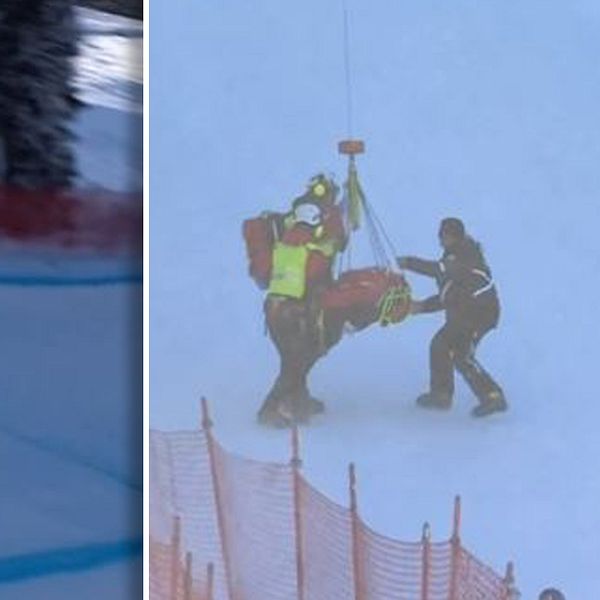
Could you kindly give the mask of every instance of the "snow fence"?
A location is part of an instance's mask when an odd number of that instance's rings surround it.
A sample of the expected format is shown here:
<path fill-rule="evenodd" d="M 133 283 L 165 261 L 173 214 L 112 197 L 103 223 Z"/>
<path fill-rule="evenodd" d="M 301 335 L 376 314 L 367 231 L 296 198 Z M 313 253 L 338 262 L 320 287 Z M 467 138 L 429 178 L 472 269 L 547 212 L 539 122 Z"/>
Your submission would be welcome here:
<path fill-rule="evenodd" d="M 518 598 L 510 562 L 503 577 L 482 563 L 463 546 L 460 539 L 460 497 L 455 502 L 453 535 L 448 541 L 434 542 L 426 523 L 421 539 L 415 542 L 403 542 L 376 533 L 365 524 L 358 513 L 353 465 L 349 470 L 349 508 L 334 503 L 307 482 L 301 473 L 297 429 L 292 434 L 292 457 L 289 464 L 257 462 L 229 453 L 214 439 L 206 406 L 203 402 L 203 423 L 201 431 L 150 432 L 150 531 L 149 552 L 151 600 L 512 600 Z"/>

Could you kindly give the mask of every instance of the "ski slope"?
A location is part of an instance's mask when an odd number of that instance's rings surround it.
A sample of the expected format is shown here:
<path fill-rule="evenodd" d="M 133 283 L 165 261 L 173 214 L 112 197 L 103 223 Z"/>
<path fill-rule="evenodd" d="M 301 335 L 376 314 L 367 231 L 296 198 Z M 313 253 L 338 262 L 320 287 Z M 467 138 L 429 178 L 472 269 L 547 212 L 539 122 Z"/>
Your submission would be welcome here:
<path fill-rule="evenodd" d="M 464 505 L 463 541 L 498 572 L 512 559 L 523 598 L 535 598 L 544 586 L 559 586 L 569 598 L 600 598 L 600 576 L 595 561 L 600 552 L 600 485 L 597 389 L 592 376 L 600 361 L 597 339 L 597 277 L 600 261 L 598 195 L 600 188 L 600 77 L 596 58 L 600 50 L 600 10 L 594 1 L 532 0 L 525 3 L 459 1 L 450 3 L 386 1 L 366 4 L 349 0 L 354 135 L 366 139 L 367 153 L 357 161 L 363 185 L 401 254 L 438 255 L 436 232 L 440 217 L 461 216 L 474 236 L 482 241 L 498 285 L 503 307 L 502 325 L 481 344 L 480 357 L 505 387 L 511 411 L 477 423 L 467 415 L 475 401 L 461 382 L 453 411 L 445 416 L 420 412 L 413 399 L 428 386 L 428 341 L 442 321 L 442 315 L 415 317 L 394 328 L 370 330 L 344 340 L 312 373 L 313 391 L 328 403 L 328 413 L 303 431 L 304 470 L 310 479 L 337 501 L 346 500 L 346 463 L 357 462 L 361 511 L 371 526 L 390 535 L 417 539 L 423 520 L 431 521 L 434 538 L 449 536 L 452 495 L 461 493 Z M 257 459 L 286 460 L 289 451 L 286 433 L 256 426 L 254 416 L 276 373 L 277 357 L 263 329 L 262 296 L 247 275 L 241 221 L 266 209 L 284 209 L 316 171 L 333 171 L 343 181 L 346 166 L 335 144 L 347 135 L 341 2 L 309 0 L 296 4 L 265 0 L 258 4 L 186 2 L 175 11 L 168 2 L 155 3 L 151 29 L 151 262 L 151 424 L 159 430 L 196 427 L 200 395 L 209 397 L 219 438 L 229 449 Z M 431 282 L 411 276 L 417 297 L 432 292 Z M 357 264 L 370 264 L 365 251 L 354 258 Z"/>
<path fill-rule="evenodd" d="M 141 352 L 141 278 L 139 257 L 118 251 L 99 253 L 87 248 L 65 248 L 0 239 L 0 311 L 2 315 L 0 401 L 0 597 L 4 599 L 102 598 L 125 599 L 141 596 Z M 81 59 L 95 52 L 95 71 L 90 58 L 85 69 L 78 67 L 78 93 L 85 104 L 76 117 L 77 156 L 81 179 L 76 184 L 87 189 L 103 188 L 119 192 L 138 192 L 141 188 L 141 75 L 131 76 L 123 70 L 136 46 L 141 46 L 141 27 L 130 22 L 127 36 L 119 29 L 123 22 L 98 12 L 81 10 L 79 17 L 83 30 Z M 115 281 L 115 285 L 77 285 L 82 280 Z"/>

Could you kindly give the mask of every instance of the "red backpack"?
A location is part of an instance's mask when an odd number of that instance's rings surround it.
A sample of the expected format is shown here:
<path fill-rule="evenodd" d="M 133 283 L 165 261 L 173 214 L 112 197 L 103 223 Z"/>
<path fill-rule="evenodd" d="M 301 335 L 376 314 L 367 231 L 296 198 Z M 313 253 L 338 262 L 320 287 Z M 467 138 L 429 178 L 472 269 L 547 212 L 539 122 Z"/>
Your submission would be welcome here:
<path fill-rule="evenodd" d="M 249 264 L 249 274 L 261 289 L 267 289 L 271 277 L 273 244 L 276 238 L 276 234 L 277 224 L 275 215 L 268 215 L 246 220 L 243 224 L 243 232 Z"/>
<path fill-rule="evenodd" d="M 243 221 L 243 233 L 249 265 L 249 273 L 261 289 L 268 288 L 272 272 L 273 245 L 280 237 L 282 242 L 293 246 L 306 244 L 313 241 L 313 234 L 312 230 L 302 225 L 296 225 L 289 229 L 283 227 L 284 215 L 273 213 Z M 311 251 L 308 259 L 306 277 L 309 284 L 329 279 L 331 259 L 317 251 Z M 342 246 L 345 235 L 340 206 L 336 205 L 326 210 L 323 219 L 323 227 L 327 238 L 333 238 L 340 241 Z"/>

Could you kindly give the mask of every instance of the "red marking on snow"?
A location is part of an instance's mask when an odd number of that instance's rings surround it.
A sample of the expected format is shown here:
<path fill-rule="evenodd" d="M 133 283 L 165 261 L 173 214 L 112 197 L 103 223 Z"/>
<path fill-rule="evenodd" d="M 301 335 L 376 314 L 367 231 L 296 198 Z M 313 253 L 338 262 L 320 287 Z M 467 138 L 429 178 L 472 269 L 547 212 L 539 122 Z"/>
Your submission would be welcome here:
<path fill-rule="evenodd" d="M 126 248 L 134 250 L 141 248 L 143 226 L 142 199 L 141 194 L 126 194 L 102 190 L 32 191 L 0 187 L 0 235 L 13 240 L 40 243 L 57 247 L 72 248 L 84 247 L 108 250 Z"/>

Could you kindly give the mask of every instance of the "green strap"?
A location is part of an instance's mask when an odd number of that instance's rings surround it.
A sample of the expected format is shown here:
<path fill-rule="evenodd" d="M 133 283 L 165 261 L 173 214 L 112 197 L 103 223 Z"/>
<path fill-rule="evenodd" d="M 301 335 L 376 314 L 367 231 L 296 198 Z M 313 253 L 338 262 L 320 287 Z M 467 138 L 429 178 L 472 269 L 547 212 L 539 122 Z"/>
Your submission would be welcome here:
<path fill-rule="evenodd" d="M 348 202 L 348 216 L 350 225 L 353 231 L 357 230 L 360 226 L 361 222 L 361 209 L 365 202 L 364 193 L 358 179 L 358 176 L 354 161 L 352 156 L 349 165 L 348 179 L 346 183 L 346 187 Z"/>
<path fill-rule="evenodd" d="M 381 298 L 379 305 L 379 323 L 383 326 L 394 324 L 401 320 L 393 314 L 398 304 L 403 303 L 410 302 L 410 291 L 408 287 L 392 287 Z"/>

